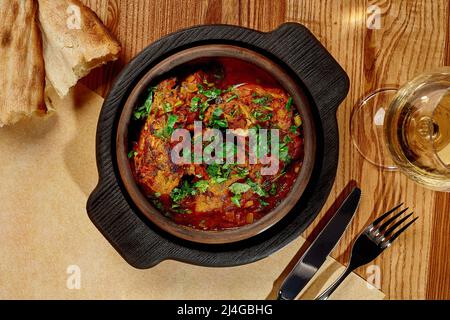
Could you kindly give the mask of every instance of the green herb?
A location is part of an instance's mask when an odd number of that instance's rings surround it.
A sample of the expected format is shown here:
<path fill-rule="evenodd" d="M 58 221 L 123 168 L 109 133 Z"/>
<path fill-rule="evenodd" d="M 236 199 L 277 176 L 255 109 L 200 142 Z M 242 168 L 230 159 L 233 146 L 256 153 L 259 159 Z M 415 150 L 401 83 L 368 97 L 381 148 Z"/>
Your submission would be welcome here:
<path fill-rule="evenodd" d="M 288 153 L 289 150 L 287 144 L 283 144 L 285 143 L 279 145 L 279 159 L 286 163 L 290 162 L 290 157 Z"/>
<path fill-rule="evenodd" d="M 231 197 L 231 200 L 236 206 L 241 207 L 240 203 L 241 197 L 240 195 L 235 195 Z"/>
<path fill-rule="evenodd" d="M 249 170 L 247 168 L 237 167 L 236 166 L 237 175 L 242 178 L 248 175 L 249 175 Z"/>
<path fill-rule="evenodd" d="M 262 197 L 266 197 L 267 196 L 267 192 L 257 183 L 249 179 L 247 179 L 247 183 L 251 188 L 253 192 Z"/>
<path fill-rule="evenodd" d="M 206 101 L 204 102 L 200 105 L 200 110 L 199 119 L 202 120 L 204 119 L 204 114 L 207 109 L 208 109 L 209 105 L 210 104 Z"/>
<path fill-rule="evenodd" d="M 180 189 L 179 187 L 173 189 L 170 195 L 170 196 L 174 203 L 178 204 L 187 197 L 190 196 L 196 195 L 196 190 L 186 181 L 185 180 L 183 184 Z"/>
<path fill-rule="evenodd" d="M 256 98 L 252 100 L 253 103 L 261 105 L 265 105 L 271 98 L 271 96 L 265 96 L 257 98 Z"/>
<path fill-rule="evenodd" d="M 291 137 L 288 135 L 286 135 L 283 140 L 284 143 L 287 144 L 293 141 Z"/>
<path fill-rule="evenodd" d="M 206 170 L 207 172 L 210 177 L 216 177 L 221 175 L 221 168 L 219 164 L 214 164 L 216 163 L 209 165 Z"/>
<path fill-rule="evenodd" d="M 211 119 L 208 126 L 214 128 L 219 129 L 223 129 L 228 128 L 228 123 L 226 119 L 222 119 L 220 118 L 223 113 L 223 110 L 219 108 L 217 108 L 213 111 Z"/>
<path fill-rule="evenodd" d="M 213 111 L 212 115 L 214 118 L 218 118 L 223 114 L 223 110 L 221 108 L 217 108 Z"/>
<path fill-rule="evenodd" d="M 153 87 L 149 89 L 149 94 L 144 104 L 135 110 L 133 114 L 133 119 L 136 120 L 144 119 L 146 117 L 150 114 L 152 108 L 154 92 L 157 88 Z"/>
<path fill-rule="evenodd" d="M 277 185 L 274 183 L 272 183 L 269 193 L 269 194 L 273 196 L 276 195 L 277 191 Z"/>
<path fill-rule="evenodd" d="M 198 110 L 199 104 L 201 100 L 199 97 L 196 97 L 192 98 L 190 106 L 190 111 L 192 112 L 196 112 Z"/>
<path fill-rule="evenodd" d="M 259 199 L 259 201 L 261 205 L 262 206 L 266 207 L 267 205 L 268 207 L 269 203 L 261 199 Z"/>
<path fill-rule="evenodd" d="M 209 184 L 207 180 L 198 180 L 194 185 L 195 189 L 196 188 L 202 193 L 206 192 L 209 186 Z"/>
<path fill-rule="evenodd" d="M 298 127 L 294 125 L 292 125 L 289 130 L 291 133 L 297 133 L 297 129 Z"/>
<path fill-rule="evenodd" d="M 209 165 L 206 170 L 208 174 L 211 178 L 212 183 L 221 183 L 225 182 L 228 178 L 231 172 L 231 170 L 230 166 L 226 164 L 223 165 L 215 164 L 216 163 Z"/>
<path fill-rule="evenodd" d="M 133 150 L 128 153 L 128 158 L 130 158 L 130 159 L 138 155 L 138 152 Z"/>
<path fill-rule="evenodd" d="M 229 188 L 229 189 L 234 195 L 239 194 L 239 195 L 244 193 L 251 189 L 250 185 L 245 183 L 233 183 Z"/>
<path fill-rule="evenodd" d="M 184 103 L 181 101 L 177 101 L 174 106 L 177 107 L 182 105 Z"/>
<path fill-rule="evenodd" d="M 170 114 L 168 118 L 166 126 L 162 129 L 156 132 L 155 135 L 160 138 L 164 139 L 168 139 L 171 136 L 175 129 L 175 125 L 178 119 L 178 116 L 171 114 Z"/>
<path fill-rule="evenodd" d="M 164 103 L 163 106 L 164 113 L 165 112 L 167 113 L 172 111 L 172 109 L 173 109 L 171 104 L 169 103 Z"/>
<path fill-rule="evenodd" d="M 234 94 L 236 95 L 233 95 L 226 100 L 226 103 L 228 103 L 237 98 L 238 98 L 238 95 Z"/>
<path fill-rule="evenodd" d="M 266 114 L 259 110 L 256 110 L 252 112 L 253 119 L 254 117 L 256 120 L 264 122 L 269 120 L 271 119 L 273 115 L 271 113 L 267 114 Z"/>
<path fill-rule="evenodd" d="M 158 198 L 161 196 L 161 193 L 157 192 L 156 193 L 155 191 L 154 196 Z"/>
<path fill-rule="evenodd" d="M 202 85 L 198 85 L 198 89 L 200 94 L 202 94 L 207 97 L 210 102 L 218 97 L 219 97 L 222 92 L 221 90 L 216 88 L 212 88 L 208 90 L 204 90 L 203 86 Z"/>
<path fill-rule="evenodd" d="M 291 111 L 291 107 L 293 103 L 293 98 L 291 97 L 290 96 L 285 106 L 287 110 L 287 111 Z"/>
<path fill-rule="evenodd" d="M 210 180 L 215 184 L 220 184 L 228 180 L 227 178 L 223 177 L 214 177 Z"/>

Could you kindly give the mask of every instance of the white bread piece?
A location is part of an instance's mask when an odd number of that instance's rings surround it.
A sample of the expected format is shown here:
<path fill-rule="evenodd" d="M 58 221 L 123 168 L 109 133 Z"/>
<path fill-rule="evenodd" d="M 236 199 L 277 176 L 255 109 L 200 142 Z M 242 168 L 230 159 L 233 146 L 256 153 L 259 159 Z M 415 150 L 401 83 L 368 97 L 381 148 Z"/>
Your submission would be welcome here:
<path fill-rule="evenodd" d="M 0 127 L 13 124 L 25 117 L 29 117 L 36 113 L 43 114 L 47 111 L 44 100 L 45 71 L 42 48 L 41 36 L 37 19 L 37 0 L 0 0 Z"/>
<path fill-rule="evenodd" d="M 116 60 L 120 51 L 120 45 L 109 32 L 94 12 L 89 8 L 85 6 L 78 0 L 39 0 L 39 17 L 43 40 L 44 56 L 46 67 L 46 78 L 55 89 L 59 96 L 65 96 L 78 80 L 85 76 L 93 69 L 112 60 Z"/>

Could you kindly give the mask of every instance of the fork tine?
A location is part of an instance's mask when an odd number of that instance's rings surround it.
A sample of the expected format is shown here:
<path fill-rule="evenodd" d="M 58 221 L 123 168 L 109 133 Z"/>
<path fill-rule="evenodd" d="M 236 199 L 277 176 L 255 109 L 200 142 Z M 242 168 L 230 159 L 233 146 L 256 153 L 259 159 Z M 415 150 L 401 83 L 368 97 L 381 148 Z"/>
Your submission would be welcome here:
<path fill-rule="evenodd" d="M 413 215 L 413 212 L 407 215 L 397 222 L 384 233 L 385 238 L 386 237 L 388 236 L 399 226 L 411 216 Z"/>
<path fill-rule="evenodd" d="M 404 204 L 402 203 L 392 209 L 385 213 L 381 216 L 375 220 L 373 221 L 372 225 L 374 226 L 378 224 L 383 220 L 389 215 L 393 212 L 399 208 Z"/>
<path fill-rule="evenodd" d="M 388 246 L 390 246 L 397 237 L 401 234 L 410 226 L 419 218 L 417 217 L 405 225 L 391 237 L 392 238 L 387 239 L 386 244 Z"/>
<path fill-rule="evenodd" d="M 401 210 L 401 211 L 389 219 L 381 225 L 378 229 L 381 231 L 385 230 L 389 225 L 405 212 L 409 209 L 408 208 Z"/>

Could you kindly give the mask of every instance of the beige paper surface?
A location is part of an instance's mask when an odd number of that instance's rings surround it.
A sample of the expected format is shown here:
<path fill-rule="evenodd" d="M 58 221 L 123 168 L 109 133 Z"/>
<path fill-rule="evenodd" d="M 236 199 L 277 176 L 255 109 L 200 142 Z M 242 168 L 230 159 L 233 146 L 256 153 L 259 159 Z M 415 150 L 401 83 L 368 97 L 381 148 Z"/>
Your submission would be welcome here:
<path fill-rule="evenodd" d="M 227 299 L 263 299 L 273 296 L 274 281 L 278 279 L 304 242 L 301 237 L 276 254 L 253 264 L 230 268 L 206 268 L 173 261 L 166 261 L 149 270 L 137 270 L 128 265 L 116 252 L 89 220 L 85 207 L 88 195 L 98 182 L 95 160 L 95 137 L 97 121 L 103 99 L 79 84 L 62 102 L 53 91 L 49 95 L 56 110 L 55 114 L 45 119 L 32 119 L 24 121 L 15 126 L 0 129 L 0 299 Z M 366 282 L 353 273 L 334 294 L 333 299 L 382 299 L 385 295 L 376 289 L 369 289 Z M 343 270 L 343 266 L 330 258 L 311 286 L 302 294 L 303 298 L 313 298 Z M 81 288 L 76 289 L 78 279 Z"/>

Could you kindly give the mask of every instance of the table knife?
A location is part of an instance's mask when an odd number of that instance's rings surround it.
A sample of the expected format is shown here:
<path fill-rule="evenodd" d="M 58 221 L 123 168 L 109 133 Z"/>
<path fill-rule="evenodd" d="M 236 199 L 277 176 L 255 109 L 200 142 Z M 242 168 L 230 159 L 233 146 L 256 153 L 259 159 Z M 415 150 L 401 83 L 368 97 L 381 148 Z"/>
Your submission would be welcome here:
<path fill-rule="evenodd" d="M 354 215 L 358 207 L 362 191 L 358 188 L 354 188 L 327 224 L 312 243 L 283 282 L 278 294 L 278 300 L 293 300 L 307 284 L 323 264 L 330 253 L 339 241 Z"/>

